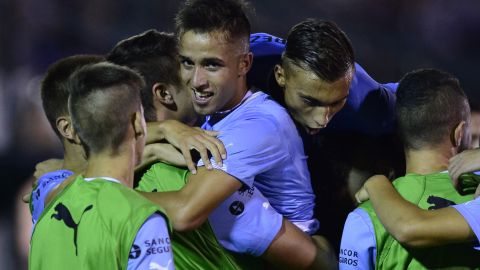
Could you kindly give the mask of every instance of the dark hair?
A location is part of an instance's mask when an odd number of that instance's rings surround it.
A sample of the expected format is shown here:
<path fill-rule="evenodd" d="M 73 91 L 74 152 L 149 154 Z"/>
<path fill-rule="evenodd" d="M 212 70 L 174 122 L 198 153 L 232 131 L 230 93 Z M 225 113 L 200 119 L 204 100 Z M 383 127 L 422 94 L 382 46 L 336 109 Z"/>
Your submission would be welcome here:
<path fill-rule="evenodd" d="M 48 69 L 41 83 L 41 96 L 43 108 L 47 118 L 54 131 L 60 139 L 63 139 L 56 126 L 56 122 L 59 117 L 69 115 L 68 110 L 68 100 L 69 94 L 68 83 L 68 79 L 73 72 L 86 65 L 100 62 L 104 60 L 102 56 L 90 55 L 74 55 L 60 60 L 51 65 Z"/>
<path fill-rule="evenodd" d="M 346 72 L 354 66 L 354 52 L 350 41 L 346 35 L 334 22 L 314 19 L 307 19 L 294 26 L 288 34 L 286 46 L 282 61 L 290 62 L 303 69 L 312 71 L 320 78 L 328 82 L 333 82 L 344 76 Z"/>
<path fill-rule="evenodd" d="M 399 132 L 404 143 L 404 147 L 408 149 L 418 149 L 428 146 L 435 146 L 442 142 L 461 121 L 467 121 L 468 124 L 470 111 L 467 98 L 457 78 L 450 74 L 445 72 L 433 69 L 421 69 L 406 74 L 401 80 L 396 93 L 397 98 L 396 103 L 396 114 Z"/>
<path fill-rule="evenodd" d="M 129 124 L 133 113 L 140 110 L 141 106 L 140 95 L 140 90 L 144 85 L 143 78 L 138 73 L 128 68 L 104 62 L 97 64 L 86 66 L 78 70 L 70 77 L 69 84 L 70 91 L 69 106 L 70 113 L 74 127 L 83 144 L 88 155 L 110 148 L 115 153 L 127 134 Z"/>
<path fill-rule="evenodd" d="M 179 72 L 179 63 L 177 59 L 178 50 L 176 37 L 171 33 L 159 32 L 155 30 L 149 30 L 141 34 L 136 35 L 121 41 L 107 54 L 107 60 L 112 63 L 129 67 L 137 71 L 144 77 L 146 85 L 142 88 L 141 95 L 145 118 L 149 122 L 156 121 L 156 109 L 153 102 L 153 97 L 152 88 L 155 83 L 163 83 L 168 85 L 179 86 L 181 83 Z"/>
<path fill-rule="evenodd" d="M 248 6 L 244 1 L 240 0 L 187 0 L 184 5 L 177 14 L 175 18 L 176 30 L 179 37 L 184 33 L 188 31 L 193 31 L 197 33 L 206 33 L 215 31 L 219 31 L 223 33 L 227 40 L 237 39 L 241 38 L 245 39 L 247 44 L 248 44 L 251 28 L 247 14 Z"/>

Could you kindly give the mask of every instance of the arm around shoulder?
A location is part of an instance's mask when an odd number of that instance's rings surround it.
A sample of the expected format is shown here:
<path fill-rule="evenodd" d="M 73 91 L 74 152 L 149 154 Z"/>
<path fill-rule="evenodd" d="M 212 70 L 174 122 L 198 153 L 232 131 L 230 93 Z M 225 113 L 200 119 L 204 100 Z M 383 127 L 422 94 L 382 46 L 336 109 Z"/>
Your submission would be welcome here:
<path fill-rule="evenodd" d="M 195 229 L 203 223 L 214 209 L 229 196 L 241 187 L 241 182 L 235 178 L 220 170 L 208 170 L 204 167 L 200 167 L 197 174 L 188 176 L 188 181 L 184 187 L 178 191 L 168 192 L 157 192 L 149 193 L 141 192 L 144 196 L 156 204 L 164 208 L 172 223 L 174 229 L 178 231 L 186 231 Z"/>

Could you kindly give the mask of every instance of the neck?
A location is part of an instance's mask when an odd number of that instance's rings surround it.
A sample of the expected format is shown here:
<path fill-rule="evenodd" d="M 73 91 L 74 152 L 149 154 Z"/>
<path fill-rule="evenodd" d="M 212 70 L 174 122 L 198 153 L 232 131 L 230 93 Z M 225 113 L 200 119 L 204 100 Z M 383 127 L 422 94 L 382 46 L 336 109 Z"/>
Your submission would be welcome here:
<path fill-rule="evenodd" d="M 100 153 L 92 154 L 89 158 L 87 167 L 84 175 L 86 178 L 99 177 L 109 177 L 114 178 L 118 180 L 123 184 L 133 189 L 134 173 L 134 168 L 136 163 L 135 154 L 135 148 L 130 146 L 130 149 L 119 149 L 119 152 L 115 154 L 112 154 L 111 151 L 107 151 Z"/>
<path fill-rule="evenodd" d="M 239 85 L 235 94 L 232 98 L 221 110 L 222 111 L 226 111 L 230 110 L 236 106 L 241 103 L 241 102 L 245 96 L 248 90 L 246 83 L 246 80 L 242 80 L 239 84 Z"/>
<path fill-rule="evenodd" d="M 418 150 L 408 149 L 405 150 L 406 164 L 406 173 L 427 174 L 435 173 L 447 170 L 448 166 L 449 159 L 456 153 L 456 149 L 449 146 L 444 146 L 439 147 L 435 146 L 431 148 L 426 148 Z"/>
<path fill-rule="evenodd" d="M 69 142 L 64 142 L 64 158 L 63 169 L 69 170 L 75 173 L 76 174 L 82 173 L 85 169 L 87 164 L 87 160 L 85 158 L 85 154 L 82 146 L 81 145 L 73 144 Z"/>

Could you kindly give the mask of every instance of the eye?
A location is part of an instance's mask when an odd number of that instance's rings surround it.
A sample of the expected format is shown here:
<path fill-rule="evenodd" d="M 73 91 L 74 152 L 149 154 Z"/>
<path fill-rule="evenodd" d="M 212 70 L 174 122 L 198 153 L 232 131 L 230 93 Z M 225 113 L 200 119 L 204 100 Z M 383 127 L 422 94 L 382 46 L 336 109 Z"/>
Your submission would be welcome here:
<path fill-rule="evenodd" d="M 309 106 L 313 106 L 315 102 L 312 100 L 308 98 L 302 97 L 301 98 L 302 102 L 306 105 Z"/>
<path fill-rule="evenodd" d="M 206 69 L 210 71 L 214 71 L 218 70 L 221 66 L 221 65 L 215 62 L 208 62 L 204 64 L 205 69 Z"/>
<path fill-rule="evenodd" d="M 191 60 L 187 59 L 181 59 L 181 64 L 183 67 L 189 69 L 187 68 L 192 68 L 194 64 Z"/>

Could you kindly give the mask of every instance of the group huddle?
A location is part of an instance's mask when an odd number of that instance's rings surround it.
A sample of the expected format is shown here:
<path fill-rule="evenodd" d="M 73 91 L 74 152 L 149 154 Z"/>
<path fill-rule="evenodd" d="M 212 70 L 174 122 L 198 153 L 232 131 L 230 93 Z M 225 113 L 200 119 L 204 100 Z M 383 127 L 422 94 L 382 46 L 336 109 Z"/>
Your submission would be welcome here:
<path fill-rule="evenodd" d="M 42 104 L 47 118 L 63 145 L 64 159 L 44 161 L 36 173 L 39 177 L 29 199 L 33 223 L 29 260 L 29 269 L 228 269 L 385 269 L 480 268 L 480 252 L 475 248 L 480 232 L 480 199 L 474 200 L 476 174 L 468 174 L 474 187 L 459 193 L 455 188 L 463 185 L 464 174 L 480 169 L 480 151 L 470 148 L 470 111 L 467 98 L 454 75 L 435 69 L 423 69 L 409 72 L 397 83 L 380 84 L 373 80 L 355 60 L 352 44 L 334 22 L 308 18 L 292 27 L 285 40 L 265 33 L 251 34 L 245 3 L 240 0 L 187 0 L 175 17 L 176 34 L 149 30 L 121 41 L 106 55 L 75 55 L 57 61 L 47 70 L 41 85 Z M 345 186 L 361 205 L 350 213 L 345 223 L 339 254 L 320 233 L 322 224 L 315 212 L 336 205 L 316 205 L 319 199 L 317 175 L 321 170 L 312 165 L 312 152 L 328 148 L 326 139 L 356 132 L 378 143 L 383 138 L 400 138 L 405 153 L 401 175 L 380 156 L 366 152 L 361 153 L 369 168 L 356 177 L 352 168 Z M 358 156 L 353 149 L 347 155 Z"/>

